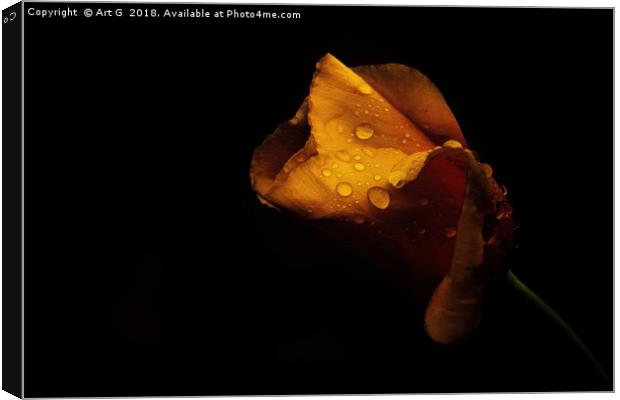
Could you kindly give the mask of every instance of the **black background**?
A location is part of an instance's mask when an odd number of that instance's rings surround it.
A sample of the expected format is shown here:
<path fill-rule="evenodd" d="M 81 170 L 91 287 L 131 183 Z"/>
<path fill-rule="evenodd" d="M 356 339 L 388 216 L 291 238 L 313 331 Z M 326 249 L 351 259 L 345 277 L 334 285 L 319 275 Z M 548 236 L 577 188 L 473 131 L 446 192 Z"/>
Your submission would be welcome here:
<path fill-rule="evenodd" d="M 440 347 L 423 336 L 421 310 L 371 266 L 321 237 L 303 224 L 259 204 L 250 188 L 248 170 L 252 151 L 280 122 L 290 118 L 306 95 L 316 60 L 329 51 L 349 66 L 397 62 L 417 67 L 438 85 L 453 110 L 472 148 L 494 168 L 496 179 L 507 186 L 510 200 L 521 223 L 512 269 L 566 318 L 612 374 L 612 140 L 612 10 L 285 6 L 282 10 L 303 12 L 300 21 L 104 18 L 44 19 L 25 17 L 25 313 L 26 396 L 164 395 L 609 390 L 566 336 L 505 284 L 490 292 L 481 334 L 459 347 Z M 207 9 L 272 10 L 276 7 L 203 6 Z M 26 7 L 55 8 L 54 4 L 26 3 Z"/>

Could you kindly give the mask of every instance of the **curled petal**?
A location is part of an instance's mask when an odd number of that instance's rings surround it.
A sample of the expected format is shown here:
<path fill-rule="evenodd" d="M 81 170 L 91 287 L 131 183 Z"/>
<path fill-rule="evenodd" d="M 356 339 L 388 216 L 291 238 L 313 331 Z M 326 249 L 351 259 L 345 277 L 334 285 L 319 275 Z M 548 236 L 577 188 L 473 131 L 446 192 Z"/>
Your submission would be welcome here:
<path fill-rule="evenodd" d="M 377 148 L 389 148 L 396 149 L 406 154 L 432 149 L 435 145 L 422 130 L 361 77 L 329 54 L 321 59 L 310 88 L 309 113 L 309 121 L 312 128 L 312 134 L 316 140 L 319 152 L 326 151 L 335 151 L 350 148 L 352 143 L 364 144 Z"/>
<path fill-rule="evenodd" d="M 459 141 L 464 147 L 468 146 L 457 121 L 438 88 L 422 73 L 416 69 L 400 64 L 391 64 L 363 66 L 352 68 L 355 72 L 376 89 L 383 97 L 397 108 L 409 119 L 424 131 L 425 135 L 437 143 L 442 143 L 449 140 Z"/>
<path fill-rule="evenodd" d="M 250 177 L 252 186 L 262 202 L 264 197 L 272 189 L 278 176 L 286 175 L 286 170 L 290 170 L 290 165 L 284 168 L 286 164 L 290 164 L 292 160 L 298 160 L 298 157 L 292 157 L 307 148 L 305 145 L 309 137 L 310 129 L 307 120 L 307 101 L 304 101 L 297 112 L 295 116 L 288 121 L 280 124 L 276 130 L 264 140 L 262 144 L 254 150 L 250 171 Z"/>
<path fill-rule="evenodd" d="M 506 197 L 492 178 L 487 176 L 484 168 L 470 155 L 468 161 L 467 187 L 460 215 L 450 271 L 435 290 L 427 308 L 425 319 L 425 325 L 428 335 L 439 343 L 450 344 L 459 342 L 477 330 L 481 317 L 481 308 L 485 287 L 495 278 L 506 271 L 506 260 L 512 240 L 512 219 L 502 209 Z M 491 222 L 497 229 L 489 237 L 488 226 Z"/>

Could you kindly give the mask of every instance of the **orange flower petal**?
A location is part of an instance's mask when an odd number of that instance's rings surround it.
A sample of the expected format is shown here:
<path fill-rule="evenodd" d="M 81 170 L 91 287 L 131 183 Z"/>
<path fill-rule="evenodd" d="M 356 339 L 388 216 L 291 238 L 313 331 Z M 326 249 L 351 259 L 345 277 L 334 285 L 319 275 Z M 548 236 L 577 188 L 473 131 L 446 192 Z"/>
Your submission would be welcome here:
<path fill-rule="evenodd" d="M 294 117 L 278 126 L 276 130 L 264 140 L 262 144 L 254 150 L 250 171 L 250 175 L 252 186 L 261 200 L 265 201 L 264 197 L 271 191 L 276 182 L 276 178 L 284 180 L 293 164 L 305 154 L 307 148 L 308 158 L 313 151 L 310 146 L 306 147 L 310 132 L 310 128 L 307 121 L 307 101 L 304 101 Z"/>
<path fill-rule="evenodd" d="M 456 140 L 466 147 L 467 145 L 458 123 L 440 91 L 424 74 L 414 68 L 399 64 L 386 64 L 382 65 L 360 66 L 352 69 L 375 89 L 389 102 L 409 119 L 424 131 L 425 135 L 437 143 L 442 143 L 448 140 Z"/>
<path fill-rule="evenodd" d="M 409 154 L 434 148 L 435 144 L 426 137 L 421 129 L 404 115 L 361 77 L 332 56 L 328 54 L 320 60 L 310 89 L 309 112 L 309 121 L 312 128 L 312 133 L 317 143 L 318 151 L 336 151 L 352 147 L 352 144 L 371 146 L 375 148 L 393 148 Z"/>
<path fill-rule="evenodd" d="M 435 290 L 427 308 L 425 319 L 425 327 L 428 334 L 437 342 L 445 344 L 457 343 L 477 330 L 481 318 L 483 294 L 485 287 L 495 278 L 506 271 L 506 260 L 511 248 L 513 230 L 511 212 L 505 201 L 505 196 L 492 178 L 488 174 L 488 169 L 478 163 L 471 155 L 468 161 L 467 187 L 458 223 L 450 271 Z"/>

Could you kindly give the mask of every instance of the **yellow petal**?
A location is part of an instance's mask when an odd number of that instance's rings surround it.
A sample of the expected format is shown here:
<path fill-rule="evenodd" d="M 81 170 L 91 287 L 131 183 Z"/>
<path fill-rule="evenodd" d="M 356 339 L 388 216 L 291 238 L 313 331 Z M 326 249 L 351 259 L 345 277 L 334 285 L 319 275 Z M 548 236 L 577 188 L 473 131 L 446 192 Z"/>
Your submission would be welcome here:
<path fill-rule="evenodd" d="M 421 129 L 425 134 L 437 144 L 441 144 L 448 140 L 456 140 L 466 147 L 466 142 L 457 121 L 438 88 L 422 73 L 416 69 L 404 65 L 388 64 L 356 67 L 352 69 L 384 97 L 390 103 Z"/>
<path fill-rule="evenodd" d="M 421 130 L 361 77 L 334 57 L 329 54 L 320 60 L 310 89 L 309 110 L 309 120 L 319 153 L 332 152 L 357 146 L 368 146 L 376 148 L 393 148 L 408 154 L 433 148 L 435 144 L 428 139 Z"/>
<path fill-rule="evenodd" d="M 294 117 L 290 120 L 279 125 L 277 129 L 263 141 L 261 145 L 255 149 L 250 169 L 250 177 L 252 186 L 259 196 L 263 196 L 270 191 L 278 175 L 282 173 L 283 168 L 288 161 L 298 152 L 304 149 L 310 132 L 310 128 L 307 122 L 307 101 L 304 101 Z"/>

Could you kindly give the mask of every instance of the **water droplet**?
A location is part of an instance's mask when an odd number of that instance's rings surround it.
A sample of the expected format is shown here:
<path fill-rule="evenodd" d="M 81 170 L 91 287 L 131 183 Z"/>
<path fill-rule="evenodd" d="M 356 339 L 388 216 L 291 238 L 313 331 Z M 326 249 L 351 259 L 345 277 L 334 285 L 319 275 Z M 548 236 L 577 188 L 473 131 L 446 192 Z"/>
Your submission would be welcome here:
<path fill-rule="evenodd" d="M 378 117 L 381 116 L 377 113 L 373 114 L 376 116 L 374 117 Z"/>
<path fill-rule="evenodd" d="M 294 126 L 298 124 L 299 122 L 298 118 L 294 117 L 289 120 L 289 124 Z"/>
<path fill-rule="evenodd" d="M 307 213 L 310 214 L 312 214 L 313 210 L 311 209 L 307 209 Z"/>
<path fill-rule="evenodd" d="M 402 171 L 397 170 L 390 173 L 388 180 L 393 186 L 397 188 L 401 188 L 405 183 L 404 179 L 405 179 L 406 174 Z"/>
<path fill-rule="evenodd" d="M 443 143 L 443 147 L 448 148 L 459 149 L 463 148 L 462 144 L 459 142 L 455 140 L 448 140 Z"/>
<path fill-rule="evenodd" d="M 373 179 L 376 181 L 377 181 L 381 180 L 381 176 L 379 175 L 375 175 Z"/>
<path fill-rule="evenodd" d="M 495 217 L 498 219 L 501 219 L 512 216 L 512 208 L 509 203 L 505 202 L 498 202 L 496 209 Z"/>
<path fill-rule="evenodd" d="M 363 94 L 371 94 L 372 92 L 372 88 L 367 84 L 366 83 L 362 83 L 359 87 L 358 85 L 358 90 Z"/>
<path fill-rule="evenodd" d="M 338 125 L 337 129 L 338 133 L 343 133 L 344 131 L 344 129 L 342 125 Z"/>
<path fill-rule="evenodd" d="M 336 152 L 336 157 L 340 160 L 345 162 L 349 162 L 351 159 L 350 155 L 347 152 L 343 151 L 340 151 Z"/>
<path fill-rule="evenodd" d="M 405 137 L 409 138 L 411 135 L 409 133 L 405 133 Z"/>
<path fill-rule="evenodd" d="M 336 190 L 339 195 L 343 197 L 347 197 L 351 195 L 353 191 L 352 186 L 348 183 L 344 182 L 340 182 L 336 187 Z"/>
<path fill-rule="evenodd" d="M 375 164 L 375 167 L 378 168 L 380 167 L 380 164 Z"/>
<path fill-rule="evenodd" d="M 359 125 L 355 128 L 355 133 L 356 137 L 362 140 L 366 140 L 371 138 L 374 134 L 374 130 L 369 124 L 365 123 L 364 123 Z"/>
<path fill-rule="evenodd" d="M 384 189 L 380 187 L 371 187 L 367 192 L 367 196 L 370 203 L 374 206 L 379 209 L 385 209 L 389 206 L 390 200 L 390 196 L 388 192 Z"/>
<path fill-rule="evenodd" d="M 444 229 L 444 233 L 447 238 L 451 238 L 456 236 L 457 232 L 457 231 L 455 228 L 451 227 Z"/>
<path fill-rule="evenodd" d="M 507 187 L 503 184 L 501 185 L 502 191 L 505 197 L 507 195 L 508 191 Z"/>
<path fill-rule="evenodd" d="M 362 171 L 366 168 L 365 167 L 362 163 L 355 163 L 354 165 L 354 169 L 358 171 Z"/>
<path fill-rule="evenodd" d="M 493 173 L 493 169 L 492 168 L 489 164 L 483 163 L 481 163 L 480 166 L 483 171 L 483 172 L 487 178 L 489 178 L 491 177 Z"/>
<path fill-rule="evenodd" d="M 323 169 L 321 172 L 323 176 L 328 177 L 332 175 L 332 171 L 328 169 Z"/>
<path fill-rule="evenodd" d="M 332 169 L 333 167 L 334 169 L 338 167 L 338 164 L 337 163 L 333 163 L 332 165 Z"/>
<path fill-rule="evenodd" d="M 352 138 L 351 140 L 350 138 L 346 140 L 348 144 L 349 143 L 352 143 Z"/>
<path fill-rule="evenodd" d="M 353 158 L 358 161 L 361 160 L 361 156 L 356 154 Z"/>
<path fill-rule="evenodd" d="M 419 200 L 419 204 L 422 206 L 427 206 L 429 204 L 429 200 L 426 198 L 422 198 Z"/>
<path fill-rule="evenodd" d="M 360 112 L 359 111 L 355 111 L 354 114 L 356 116 L 360 116 Z"/>
<path fill-rule="evenodd" d="M 372 158 L 373 157 L 375 156 L 375 153 L 371 150 L 367 148 L 363 148 L 365 149 L 362 149 L 363 153 Z"/>
<path fill-rule="evenodd" d="M 384 111 L 389 112 L 390 110 L 390 109 L 386 107 L 385 109 L 384 107 Z"/>
<path fill-rule="evenodd" d="M 406 139 L 402 139 L 401 143 L 402 142 L 404 144 L 408 143 L 407 142 L 407 140 Z"/>
<path fill-rule="evenodd" d="M 356 224 L 363 224 L 365 222 L 365 218 L 364 217 L 360 215 L 356 215 L 353 220 Z"/>

